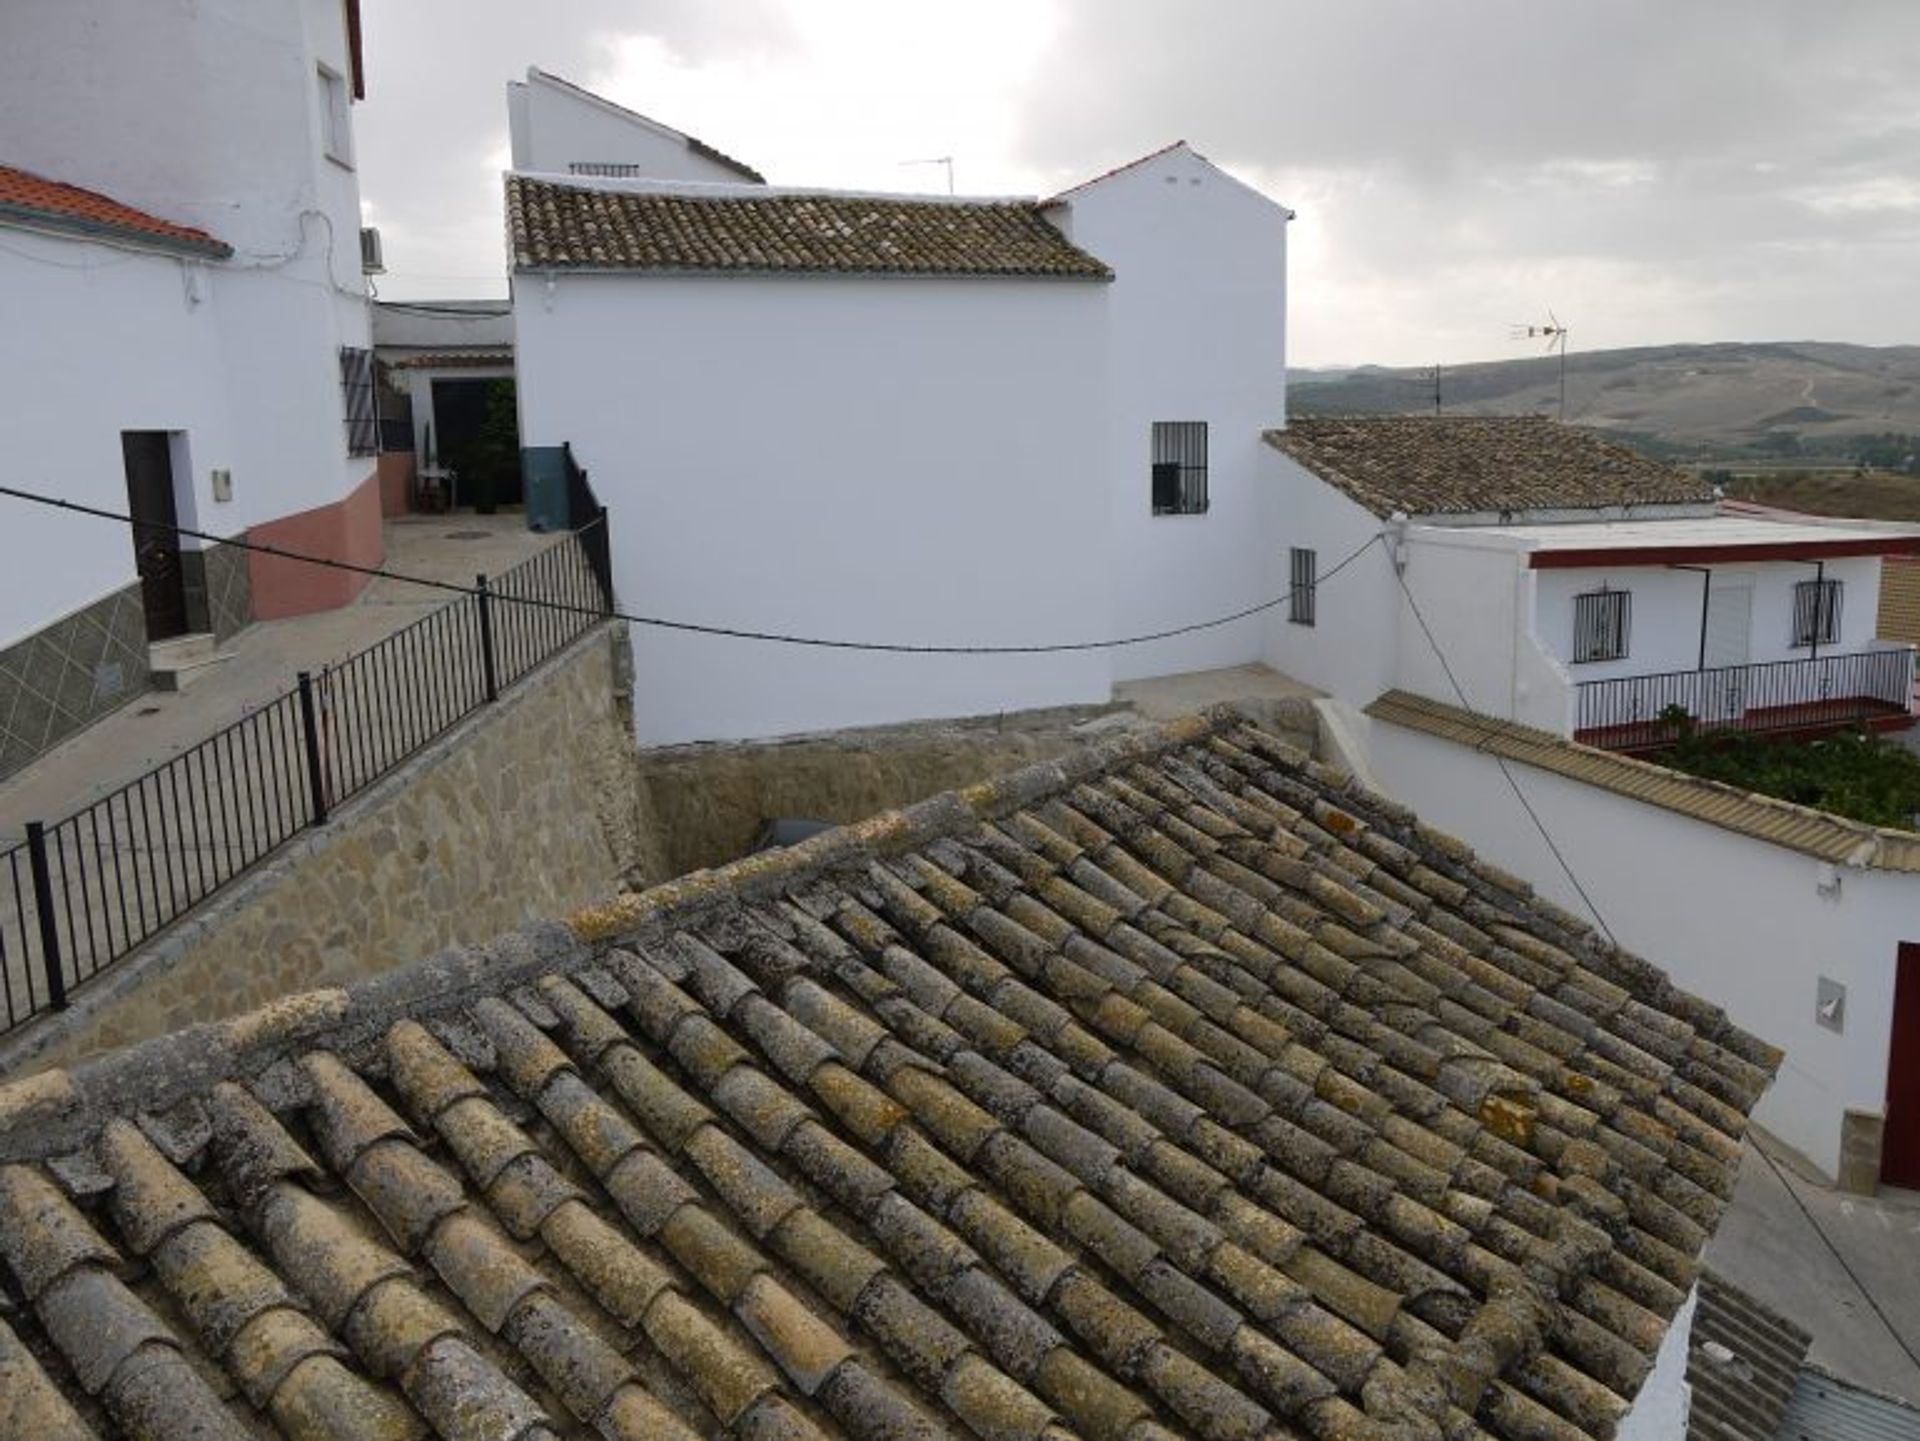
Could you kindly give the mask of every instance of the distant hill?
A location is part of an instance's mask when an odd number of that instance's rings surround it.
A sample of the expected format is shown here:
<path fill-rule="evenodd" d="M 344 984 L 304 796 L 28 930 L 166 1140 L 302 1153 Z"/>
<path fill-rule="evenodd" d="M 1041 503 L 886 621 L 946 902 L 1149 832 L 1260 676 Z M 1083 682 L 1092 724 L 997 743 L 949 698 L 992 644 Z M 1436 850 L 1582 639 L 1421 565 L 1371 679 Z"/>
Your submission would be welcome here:
<path fill-rule="evenodd" d="M 1920 346 L 1872 347 L 1816 341 L 1662 346 L 1569 353 L 1566 358 L 1566 419 L 1671 460 L 1860 462 L 1892 469 L 1916 468 L 1910 458 L 1920 452 Z M 1295 371 L 1289 379 L 1289 411 L 1301 415 L 1402 414 L 1433 409 L 1432 369 L 1364 366 L 1355 369 Z M 1442 408 L 1457 414 L 1556 414 L 1559 402 L 1559 358 L 1539 357 L 1442 367 Z"/>

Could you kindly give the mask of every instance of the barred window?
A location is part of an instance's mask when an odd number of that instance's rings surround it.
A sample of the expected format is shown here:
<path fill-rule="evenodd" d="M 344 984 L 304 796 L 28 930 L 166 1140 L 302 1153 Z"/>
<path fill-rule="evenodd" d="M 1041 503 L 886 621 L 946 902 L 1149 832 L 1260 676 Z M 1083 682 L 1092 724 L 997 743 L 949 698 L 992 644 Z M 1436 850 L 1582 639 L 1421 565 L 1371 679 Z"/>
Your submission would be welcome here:
<path fill-rule="evenodd" d="M 1156 515 L 1185 515 L 1205 513 L 1208 509 L 1207 470 L 1208 427 L 1206 421 L 1182 421 L 1178 422 L 1153 422 L 1151 433 L 1151 489 L 1152 513 Z"/>
<path fill-rule="evenodd" d="M 1317 588 L 1317 553 L 1314 549 L 1292 548 L 1290 555 L 1289 620 L 1293 623 L 1312 627 L 1316 622 Z"/>
<path fill-rule="evenodd" d="M 375 380 L 375 363 L 372 350 L 342 347 L 339 352 L 339 365 L 343 398 L 347 447 L 349 456 L 375 455 L 379 447 L 380 430 Z"/>
<path fill-rule="evenodd" d="M 1794 586 L 1792 647 L 1808 647 L 1838 643 L 1840 638 L 1843 589 L 1842 581 L 1832 579 L 1799 581 Z"/>
<path fill-rule="evenodd" d="M 1575 596 L 1573 662 L 1582 663 L 1623 659 L 1629 655 L 1631 592 L 1604 589 Z"/>

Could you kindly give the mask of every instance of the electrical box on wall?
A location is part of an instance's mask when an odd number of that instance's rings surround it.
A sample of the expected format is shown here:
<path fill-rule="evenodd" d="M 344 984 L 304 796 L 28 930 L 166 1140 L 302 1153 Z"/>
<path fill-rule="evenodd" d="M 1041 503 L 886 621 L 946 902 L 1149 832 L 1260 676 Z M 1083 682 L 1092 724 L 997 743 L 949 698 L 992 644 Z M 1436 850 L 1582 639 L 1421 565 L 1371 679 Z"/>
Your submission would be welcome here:
<path fill-rule="evenodd" d="M 1815 1022 L 1823 1027 L 1838 1033 L 1844 1033 L 1846 990 L 1844 985 L 1826 977 L 1819 977 L 1817 982 Z"/>
<path fill-rule="evenodd" d="M 216 468 L 211 471 L 211 484 L 212 498 L 217 502 L 230 502 L 232 498 L 232 479 L 230 469 Z"/>

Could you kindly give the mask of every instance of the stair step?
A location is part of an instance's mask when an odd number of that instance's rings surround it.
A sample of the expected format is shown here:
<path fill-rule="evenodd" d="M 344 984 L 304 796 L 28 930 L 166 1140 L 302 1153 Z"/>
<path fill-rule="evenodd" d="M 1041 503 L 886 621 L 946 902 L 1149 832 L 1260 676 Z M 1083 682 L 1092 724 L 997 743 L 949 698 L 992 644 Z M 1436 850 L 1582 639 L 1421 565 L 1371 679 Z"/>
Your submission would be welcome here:
<path fill-rule="evenodd" d="M 216 649 L 216 639 L 212 633 L 187 633 L 148 644 L 149 668 L 159 670 L 211 657 Z"/>
<path fill-rule="evenodd" d="M 153 685 L 158 690 L 166 692 L 180 692 L 210 675 L 221 665 L 233 657 L 234 652 L 216 652 L 182 661 L 176 659 L 151 668 L 150 672 Z"/>

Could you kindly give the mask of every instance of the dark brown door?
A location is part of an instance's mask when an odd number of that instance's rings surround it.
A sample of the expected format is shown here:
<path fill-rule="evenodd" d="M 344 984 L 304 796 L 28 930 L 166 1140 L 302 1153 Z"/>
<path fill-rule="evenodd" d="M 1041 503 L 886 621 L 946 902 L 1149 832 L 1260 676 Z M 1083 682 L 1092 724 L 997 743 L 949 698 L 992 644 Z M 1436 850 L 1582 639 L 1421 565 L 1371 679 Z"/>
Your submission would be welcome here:
<path fill-rule="evenodd" d="M 1904 943 L 1898 948 L 1895 993 L 1890 1042 L 1887 1107 L 1882 1157 L 1881 1180 L 1887 1184 L 1920 1189 L 1920 944 Z"/>
<path fill-rule="evenodd" d="M 160 431 L 123 431 L 123 449 L 137 570 L 142 586 L 148 640 L 153 643 L 188 631 L 183 573 L 177 536 L 172 528 L 177 524 L 169 433 Z"/>

